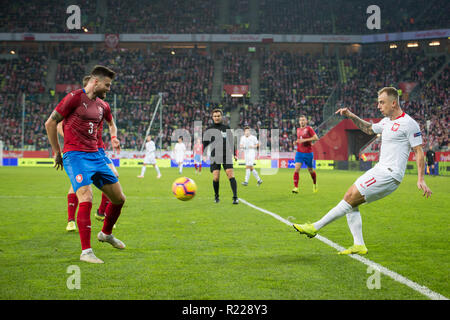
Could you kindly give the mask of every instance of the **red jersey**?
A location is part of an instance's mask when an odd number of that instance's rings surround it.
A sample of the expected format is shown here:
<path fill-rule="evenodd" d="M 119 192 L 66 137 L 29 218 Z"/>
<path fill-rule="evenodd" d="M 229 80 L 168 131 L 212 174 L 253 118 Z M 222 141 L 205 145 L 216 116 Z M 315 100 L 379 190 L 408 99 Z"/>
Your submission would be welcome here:
<path fill-rule="evenodd" d="M 100 99 L 93 100 L 89 99 L 83 88 L 70 93 L 56 106 L 55 110 L 64 117 L 63 127 L 64 133 L 64 147 L 63 152 L 73 151 L 94 152 L 98 151 L 97 143 L 98 137 L 98 128 L 103 119 L 112 120 L 111 110 L 107 103 Z"/>
<path fill-rule="evenodd" d="M 203 145 L 201 144 L 195 144 L 194 147 L 194 154 L 198 154 L 202 155 L 203 153 Z"/>
<path fill-rule="evenodd" d="M 105 146 L 102 138 L 103 122 L 104 121 L 101 121 L 98 128 L 97 133 L 97 148 L 101 148 L 105 149 Z"/>
<path fill-rule="evenodd" d="M 309 126 L 305 126 L 304 128 L 297 128 L 297 139 L 304 139 L 313 137 L 316 134 L 314 130 Z M 298 152 L 307 153 L 311 153 L 312 151 L 312 143 L 310 141 L 298 144 L 297 145 L 297 150 Z"/>

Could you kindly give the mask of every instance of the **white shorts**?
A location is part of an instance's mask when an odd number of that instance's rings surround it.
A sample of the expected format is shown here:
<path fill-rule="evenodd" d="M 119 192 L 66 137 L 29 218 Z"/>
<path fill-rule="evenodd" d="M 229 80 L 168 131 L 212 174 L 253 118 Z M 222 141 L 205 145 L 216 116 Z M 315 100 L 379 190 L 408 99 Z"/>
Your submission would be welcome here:
<path fill-rule="evenodd" d="M 179 163 L 183 163 L 184 161 L 184 157 L 176 157 L 176 163 L 178 164 Z"/>
<path fill-rule="evenodd" d="M 256 154 L 253 150 L 246 150 L 244 154 L 245 161 L 245 165 L 248 166 L 254 166 Z"/>
<path fill-rule="evenodd" d="M 145 156 L 143 163 L 146 164 L 156 164 L 156 160 L 154 156 Z"/>
<path fill-rule="evenodd" d="M 245 157 L 245 165 L 248 166 L 254 166 L 255 162 L 255 157 Z"/>
<path fill-rule="evenodd" d="M 400 182 L 394 179 L 391 175 L 390 170 L 378 167 L 374 167 L 366 172 L 355 181 L 355 185 L 359 191 L 364 197 L 367 203 L 375 201 L 383 198 L 390 194 L 396 190 L 400 184 Z"/>

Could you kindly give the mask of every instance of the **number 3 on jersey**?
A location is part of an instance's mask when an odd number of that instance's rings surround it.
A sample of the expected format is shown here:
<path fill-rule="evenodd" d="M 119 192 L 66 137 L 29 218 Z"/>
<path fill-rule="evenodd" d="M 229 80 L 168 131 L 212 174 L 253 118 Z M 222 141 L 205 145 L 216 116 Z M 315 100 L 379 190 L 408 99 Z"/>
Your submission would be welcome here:
<path fill-rule="evenodd" d="M 89 124 L 89 128 L 88 133 L 91 134 L 93 133 L 94 124 L 91 122 L 87 123 Z"/>

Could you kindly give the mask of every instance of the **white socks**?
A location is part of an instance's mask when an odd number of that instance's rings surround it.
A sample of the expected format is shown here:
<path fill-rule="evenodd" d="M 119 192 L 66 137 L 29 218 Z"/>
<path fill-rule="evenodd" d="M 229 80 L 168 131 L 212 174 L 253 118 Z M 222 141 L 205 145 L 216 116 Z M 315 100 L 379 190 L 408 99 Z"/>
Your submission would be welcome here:
<path fill-rule="evenodd" d="M 255 169 L 251 170 L 250 169 L 246 169 L 245 182 L 248 183 L 250 176 L 250 172 L 252 172 L 257 181 L 260 181 L 260 178 L 256 170 Z"/>
<path fill-rule="evenodd" d="M 260 178 L 256 170 L 254 169 L 252 172 L 257 181 L 260 181 Z"/>
<path fill-rule="evenodd" d="M 348 225 L 354 239 L 354 245 L 365 245 L 364 242 L 362 232 L 362 221 L 360 213 L 358 207 L 352 209 L 352 211 L 346 214 Z"/>
<path fill-rule="evenodd" d="M 89 249 L 82 250 L 82 254 L 87 254 L 93 252 L 92 248 L 87 248 Z"/>
<path fill-rule="evenodd" d="M 318 221 L 314 223 L 314 227 L 317 231 L 333 221 L 343 216 L 348 213 L 352 210 L 352 206 L 349 204 L 344 200 L 343 200 L 339 202 L 337 206 L 336 206 L 332 209 L 324 216 Z"/>
<path fill-rule="evenodd" d="M 154 166 L 158 176 L 159 174 L 160 176 L 160 171 L 158 166 L 155 164 L 155 166 Z"/>
<path fill-rule="evenodd" d="M 246 169 L 245 182 L 248 183 L 250 175 L 250 169 Z"/>
<path fill-rule="evenodd" d="M 179 173 L 182 174 L 183 164 L 182 162 L 180 165 L 179 163 Z"/>
<path fill-rule="evenodd" d="M 143 166 L 141 170 L 141 176 L 144 176 L 146 170 L 146 166 Z"/>

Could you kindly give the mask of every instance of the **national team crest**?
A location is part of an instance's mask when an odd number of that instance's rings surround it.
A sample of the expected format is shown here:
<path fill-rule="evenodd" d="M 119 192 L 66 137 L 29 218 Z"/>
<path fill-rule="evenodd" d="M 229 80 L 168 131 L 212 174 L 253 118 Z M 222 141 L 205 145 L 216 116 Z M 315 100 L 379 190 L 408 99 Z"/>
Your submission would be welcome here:
<path fill-rule="evenodd" d="M 400 125 L 401 124 L 395 123 L 394 123 L 391 129 L 393 131 L 397 131 L 399 129 Z"/>
<path fill-rule="evenodd" d="M 76 177 L 76 181 L 79 183 L 81 183 L 83 181 L 83 177 L 82 174 L 78 174 Z"/>

